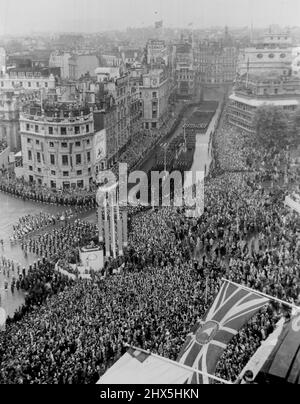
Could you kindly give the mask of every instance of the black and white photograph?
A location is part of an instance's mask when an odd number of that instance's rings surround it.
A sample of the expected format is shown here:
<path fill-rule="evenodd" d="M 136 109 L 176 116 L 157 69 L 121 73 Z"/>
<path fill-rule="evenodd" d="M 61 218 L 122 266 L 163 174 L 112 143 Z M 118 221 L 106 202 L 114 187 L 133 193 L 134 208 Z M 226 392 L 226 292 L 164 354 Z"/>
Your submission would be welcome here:
<path fill-rule="evenodd" d="M 300 385 L 300 0 L 0 0 L 0 385 L 87 385 L 97 401 L 107 399 L 128 402 L 161 399 L 196 400 L 203 396 L 203 384 L 232 385 Z"/>

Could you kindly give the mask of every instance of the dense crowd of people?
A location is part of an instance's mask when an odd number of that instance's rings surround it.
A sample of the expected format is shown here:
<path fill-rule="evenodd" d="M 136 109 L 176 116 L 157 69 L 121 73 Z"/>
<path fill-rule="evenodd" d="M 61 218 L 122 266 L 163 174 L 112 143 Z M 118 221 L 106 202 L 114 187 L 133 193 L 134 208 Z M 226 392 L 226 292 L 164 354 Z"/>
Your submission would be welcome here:
<path fill-rule="evenodd" d="M 29 237 L 22 240 L 21 247 L 25 254 L 32 253 L 39 257 L 45 258 L 51 262 L 55 262 L 60 259 L 64 259 L 71 263 L 77 263 L 79 260 L 79 253 L 78 248 L 89 243 L 92 240 L 97 240 L 97 229 L 95 225 L 78 219 L 74 221 L 66 224 L 61 227 L 52 230 L 36 237 Z"/>
<path fill-rule="evenodd" d="M 128 169 L 132 169 L 149 151 L 153 146 L 157 140 L 161 137 L 161 133 L 157 131 L 149 130 L 143 130 L 138 133 L 132 140 L 130 144 L 122 154 L 120 155 L 118 163 L 125 163 L 128 165 Z"/>
<path fill-rule="evenodd" d="M 299 305 L 300 289 L 299 275 L 300 265 L 300 217 L 283 204 L 285 196 L 299 179 L 299 172 L 291 166 L 288 152 L 274 149 L 266 151 L 257 150 L 246 141 L 244 134 L 224 124 L 215 134 L 214 145 L 215 167 L 205 184 L 205 208 L 201 218 L 185 218 L 184 208 L 160 207 L 132 217 L 128 251 L 117 263 L 123 262 L 123 270 L 120 274 L 89 282 L 81 280 L 66 286 L 63 279 L 61 290 L 59 278 L 52 294 L 9 323 L 6 332 L 0 335 L 0 383 L 94 383 L 126 350 L 126 343 L 146 349 L 163 356 L 176 360 L 187 335 L 195 324 L 204 317 L 222 283 L 223 277 L 251 288 Z M 264 339 L 273 331 L 280 316 L 291 314 L 285 305 L 270 303 L 256 315 L 234 338 L 225 350 L 218 364 L 216 375 L 234 382 L 243 368 Z M 25 243 L 22 247 L 54 261 L 73 253 L 79 242 L 91 237 L 93 228 L 81 221 L 73 225 L 67 225 L 63 232 L 56 231 Z M 112 260 L 107 266 L 116 266 Z"/>
<path fill-rule="evenodd" d="M 11 238 L 12 242 L 20 240 L 34 232 L 40 230 L 49 226 L 54 226 L 58 223 L 71 219 L 74 215 L 73 211 L 69 209 L 64 212 L 57 214 L 53 214 L 42 212 L 38 214 L 34 215 L 29 214 L 19 219 L 17 224 L 13 226 L 13 234 Z"/>
<path fill-rule="evenodd" d="M 68 206 L 75 207 L 75 206 L 90 210 L 96 206 L 95 194 L 96 188 L 92 184 L 89 190 L 80 188 L 65 190 L 53 190 L 43 186 L 38 186 L 37 184 L 28 182 L 23 179 L 8 175 L 6 176 L 0 176 L 0 191 L 11 194 L 12 196 L 26 200 L 32 200 L 36 202 Z"/>
<path fill-rule="evenodd" d="M 181 114 L 179 117 L 174 115 L 169 117 L 161 126 L 159 129 L 145 129 L 141 130 L 134 136 L 124 152 L 120 155 L 117 163 L 126 163 L 129 170 L 134 169 L 146 155 L 148 155 L 150 150 L 156 145 L 158 141 L 162 139 L 168 134 L 172 133 L 176 129 L 176 125 L 181 121 L 182 117 Z M 113 169 L 116 175 L 118 173 L 117 166 L 116 165 Z"/>
<path fill-rule="evenodd" d="M 4 290 L 7 291 L 10 285 L 11 291 L 14 292 L 15 288 L 20 289 L 20 283 L 19 285 L 17 278 L 21 275 L 19 274 L 25 273 L 23 269 L 21 269 L 21 265 L 20 263 L 8 258 L 4 256 L 0 256 L 0 275 L 3 274 L 3 278 L 4 280 L 3 282 Z M 0 296 L 0 305 L 1 303 L 1 294 Z"/>

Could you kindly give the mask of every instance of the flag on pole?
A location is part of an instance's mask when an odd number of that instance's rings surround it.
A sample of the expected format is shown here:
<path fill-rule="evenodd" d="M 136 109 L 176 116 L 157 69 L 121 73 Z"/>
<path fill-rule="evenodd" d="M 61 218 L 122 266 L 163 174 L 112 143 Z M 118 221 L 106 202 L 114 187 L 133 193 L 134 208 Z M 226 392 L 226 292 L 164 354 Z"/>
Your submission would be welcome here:
<path fill-rule="evenodd" d="M 212 375 L 215 373 L 217 362 L 230 341 L 238 332 L 265 304 L 269 302 L 269 299 L 261 296 L 254 291 L 252 292 L 243 288 L 243 286 L 233 284 L 229 282 L 224 282 L 215 300 L 202 323 L 195 326 L 189 335 L 178 357 L 178 362 Z M 209 384 L 208 377 L 194 373 L 187 383 L 191 384 Z"/>
<path fill-rule="evenodd" d="M 264 365 L 256 380 L 261 383 L 281 383 L 300 384 L 300 314 L 298 314 L 285 324 L 276 344 L 270 355 Z"/>

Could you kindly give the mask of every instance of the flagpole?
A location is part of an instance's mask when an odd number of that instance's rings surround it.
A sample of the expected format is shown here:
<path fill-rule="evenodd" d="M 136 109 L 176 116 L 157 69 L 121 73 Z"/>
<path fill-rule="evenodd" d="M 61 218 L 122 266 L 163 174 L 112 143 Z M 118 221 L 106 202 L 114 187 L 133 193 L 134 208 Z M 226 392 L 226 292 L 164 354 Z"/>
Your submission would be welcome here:
<path fill-rule="evenodd" d="M 110 258 L 110 239 L 109 228 L 109 224 L 107 208 L 107 196 L 105 192 L 104 209 L 104 232 L 105 242 L 106 258 Z"/>
<path fill-rule="evenodd" d="M 111 193 L 111 218 L 110 216 L 111 222 L 111 240 L 112 246 L 113 258 L 115 259 L 117 255 L 116 254 L 116 246 L 115 227 L 115 210 L 113 193 Z"/>
<path fill-rule="evenodd" d="M 277 301 L 277 302 L 290 307 L 297 310 L 298 311 L 300 311 L 300 307 L 288 302 L 286 302 L 282 300 L 266 294 L 262 292 L 254 290 L 245 286 L 244 286 L 228 280 L 224 278 L 221 279 L 224 281 L 232 284 L 235 286 L 240 287 L 250 292 L 261 295 L 262 296 L 271 300 Z"/>
<path fill-rule="evenodd" d="M 193 372 L 198 373 L 204 376 L 208 376 L 208 377 L 220 382 L 224 384 L 233 384 L 232 382 L 226 381 L 218 377 L 199 370 L 185 365 L 175 361 L 169 359 L 150 352 L 141 348 L 129 345 L 130 344 L 125 343 L 124 346 L 130 348 L 137 350 L 162 360 L 166 362 L 174 365 L 175 364 L 180 367 Z"/>
<path fill-rule="evenodd" d="M 117 236 L 118 240 L 117 241 L 119 249 L 119 256 L 122 256 L 123 254 L 123 235 L 122 226 L 122 222 L 120 214 L 119 201 L 119 196 L 117 193 L 116 198 L 117 220 Z"/>

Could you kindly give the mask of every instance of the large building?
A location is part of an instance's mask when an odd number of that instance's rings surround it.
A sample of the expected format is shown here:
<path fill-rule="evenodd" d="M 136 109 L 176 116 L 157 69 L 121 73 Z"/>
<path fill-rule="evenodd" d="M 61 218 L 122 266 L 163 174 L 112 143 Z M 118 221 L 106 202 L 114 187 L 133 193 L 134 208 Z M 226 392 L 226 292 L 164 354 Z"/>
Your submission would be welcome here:
<path fill-rule="evenodd" d="M 164 123 L 167 120 L 168 114 L 170 91 L 170 81 L 167 72 L 162 69 L 154 70 L 150 70 L 149 73 L 143 75 L 143 84 L 140 88 L 142 109 L 142 123 L 144 129 L 159 129 Z"/>
<path fill-rule="evenodd" d="M 99 61 L 97 55 L 83 54 L 72 54 L 68 52 L 63 52 L 57 51 L 51 53 L 49 60 L 49 68 L 59 68 L 61 78 L 64 79 L 78 80 L 83 76 L 88 73 L 93 77 L 95 73 L 95 69 L 99 66 Z"/>
<path fill-rule="evenodd" d="M 68 79 L 70 78 L 72 73 L 70 71 L 70 59 L 72 55 L 68 52 L 64 52 L 56 51 L 51 53 L 49 60 L 49 67 L 58 67 L 60 70 L 60 75 L 62 79 Z"/>
<path fill-rule="evenodd" d="M 300 77 L 300 47 L 294 47 L 292 51 L 292 65 L 291 63 L 292 75 L 293 75 L 297 77 Z"/>
<path fill-rule="evenodd" d="M 141 52 L 137 49 L 123 49 L 121 53 L 124 66 L 128 66 L 129 67 L 134 65 L 135 63 L 140 62 L 141 56 Z"/>
<path fill-rule="evenodd" d="M 195 95 L 196 87 L 196 72 L 194 67 L 193 64 L 190 64 L 178 63 L 176 67 L 176 86 L 177 90 L 176 93 L 178 97 L 190 98 Z"/>
<path fill-rule="evenodd" d="M 227 110 L 228 119 L 231 124 L 250 133 L 255 133 L 255 115 L 258 108 L 265 105 L 271 105 L 280 107 L 286 111 L 294 111 L 300 104 L 300 79 L 296 77 L 279 75 L 274 73 L 261 73 L 260 75 L 246 74 L 237 81 L 232 95 L 230 95 Z"/>
<path fill-rule="evenodd" d="M 22 174 L 27 181 L 36 183 L 39 185 L 44 185 L 53 189 L 87 188 L 93 180 L 94 176 L 95 147 L 94 142 L 94 118 L 92 113 L 89 108 L 83 107 L 75 107 L 71 105 L 56 104 L 52 105 L 44 105 L 42 110 L 40 106 L 31 103 L 25 107 L 20 115 L 20 123 L 23 163 Z"/>
<path fill-rule="evenodd" d="M 195 94 L 196 86 L 196 71 L 194 67 L 194 60 L 192 44 L 188 42 L 182 42 L 176 46 L 176 62 L 175 79 L 177 90 L 176 92 L 178 97 L 190 98 Z"/>
<path fill-rule="evenodd" d="M 248 72 L 251 73 L 259 74 L 263 72 L 273 72 L 284 75 L 288 75 L 291 68 L 292 60 L 292 41 L 290 37 L 287 33 L 280 33 L 276 34 L 268 33 L 263 38 L 252 43 L 250 47 L 246 48 L 240 53 L 238 65 L 238 73 L 242 75 Z"/>
<path fill-rule="evenodd" d="M 163 63 L 166 67 L 169 63 L 169 53 L 168 48 L 165 42 L 165 41 L 157 39 L 152 39 L 147 42 L 146 49 L 146 64 L 152 66 Z"/>
<path fill-rule="evenodd" d="M 0 74 L 0 90 L 12 90 L 19 89 L 34 90 L 38 90 L 45 89 L 45 91 L 55 88 L 56 84 L 55 78 L 53 74 L 49 74 L 47 70 L 44 72 L 40 70 L 34 70 L 31 68 L 29 69 L 17 69 L 9 71 L 10 72 Z"/>
<path fill-rule="evenodd" d="M 10 150 L 16 152 L 21 150 L 21 140 L 19 134 L 19 97 L 12 91 L 2 91 L 0 94 L 0 140 L 5 140 L 7 143 Z"/>
<path fill-rule="evenodd" d="M 95 55 L 80 54 L 76 55 L 73 55 L 69 60 L 70 79 L 78 80 L 79 78 L 87 73 L 89 73 L 91 76 L 95 74 L 95 71 L 98 66 L 99 68 L 99 60 L 97 56 Z"/>
<path fill-rule="evenodd" d="M 120 77 L 120 68 L 118 67 L 99 67 L 95 69 L 95 74 L 98 82 L 102 82 L 113 79 L 116 79 Z"/>
<path fill-rule="evenodd" d="M 101 54 L 100 61 L 100 66 L 103 67 L 119 67 L 123 65 L 123 60 L 122 56 L 118 50 L 113 50 L 111 51 L 107 51 Z"/>
<path fill-rule="evenodd" d="M 119 78 L 107 81 L 104 86 L 106 92 L 113 97 L 113 106 L 115 111 L 116 125 L 114 129 L 114 141 L 116 148 L 116 154 L 125 147 L 131 135 L 130 130 L 130 96 L 129 75 L 126 74 Z M 117 159 L 117 154 L 114 158 Z M 109 133 L 108 131 L 108 139 L 109 137 Z"/>
<path fill-rule="evenodd" d="M 11 152 L 19 152 L 21 149 L 21 141 L 19 123 L 19 114 L 22 103 L 31 101 L 37 99 L 41 99 L 41 95 L 39 91 L 33 90 L 29 91 L 29 90 L 20 89 L 18 90 L 4 90 L 0 91 L 0 140 L 4 140 L 6 141 Z"/>
<path fill-rule="evenodd" d="M 95 129 L 98 131 L 105 130 L 106 134 L 106 152 L 105 157 L 97 166 L 99 169 L 108 168 L 114 165 L 118 160 L 119 156 L 126 148 L 131 138 L 141 129 L 140 108 L 140 96 L 139 87 L 131 85 L 130 74 L 124 74 L 117 78 L 113 76 L 105 79 L 98 83 L 99 91 L 96 95 L 96 103 L 98 111 L 94 112 L 95 120 Z"/>
<path fill-rule="evenodd" d="M 195 50 L 195 63 L 197 64 L 201 83 L 211 85 L 230 84 L 234 82 L 236 75 L 238 55 L 237 47 L 224 45 L 222 41 L 217 42 L 205 40 L 199 43 Z"/>

